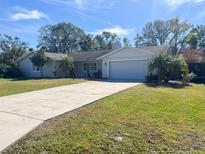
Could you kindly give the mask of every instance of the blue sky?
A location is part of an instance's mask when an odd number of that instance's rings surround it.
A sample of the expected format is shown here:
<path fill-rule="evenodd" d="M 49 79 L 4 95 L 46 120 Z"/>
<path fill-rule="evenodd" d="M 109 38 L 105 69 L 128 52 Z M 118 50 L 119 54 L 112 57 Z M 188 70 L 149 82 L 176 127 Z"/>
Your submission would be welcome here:
<path fill-rule="evenodd" d="M 179 16 L 181 20 L 187 20 L 194 24 L 205 24 L 205 0 L 134 0 L 0 0 L 0 33 L 3 33 L 20 37 L 24 41 L 28 42 L 31 47 L 36 47 L 38 40 L 38 31 L 40 27 L 46 24 L 53 24 L 64 21 L 70 22 L 80 27 L 86 31 L 95 34 L 100 33 L 104 30 L 114 32 L 123 37 L 125 36 L 132 40 L 135 36 L 137 32 L 140 32 L 145 23 L 157 19 L 165 20 L 174 17 Z"/>

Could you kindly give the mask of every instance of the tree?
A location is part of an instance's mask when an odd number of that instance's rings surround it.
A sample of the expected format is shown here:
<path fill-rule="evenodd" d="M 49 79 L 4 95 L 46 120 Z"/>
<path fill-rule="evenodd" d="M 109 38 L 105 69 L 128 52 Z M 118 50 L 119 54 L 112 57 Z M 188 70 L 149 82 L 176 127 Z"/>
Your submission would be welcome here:
<path fill-rule="evenodd" d="M 111 50 L 112 48 L 113 43 L 114 43 L 120 40 L 120 39 L 117 35 L 117 34 L 109 32 L 104 32 L 101 34 L 96 35 L 93 41 L 94 41 L 94 48 L 97 50 Z"/>
<path fill-rule="evenodd" d="M 53 25 L 47 25 L 43 26 L 40 30 L 39 43 L 38 48 L 45 47 L 47 50 L 47 52 L 60 53 L 67 53 L 79 51 L 101 50 L 108 50 L 112 49 L 112 44 L 120 39 L 116 34 L 109 32 L 104 32 L 101 34 L 99 34 L 94 37 L 90 34 L 86 34 L 83 30 L 70 23 L 63 22 Z"/>
<path fill-rule="evenodd" d="M 47 48 L 48 50 L 48 52 L 59 53 L 68 53 L 78 51 L 80 51 L 80 42 L 84 37 L 85 39 L 85 32 L 81 29 L 70 23 L 63 22 L 53 25 L 47 25 L 41 28 L 40 31 L 39 43 L 38 47 L 42 47 L 43 46 Z"/>
<path fill-rule="evenodd" d="M 28 48 L 27 44 L 24 42 L 20 40 L 21 39 L 17 37 L 13 37 L 8 35 L 3 34 L 5 35 L 0 34 L 0 76 L 9 77 L 22 77 L 22 73 L 19 70 L 16 63 L 16 60 L 24 54 Z"/>
<path fill-rule="evenodd" d="M 6 64 L 10 66 L 16 66 L 16 60 L 20 57 L 26 52 L 28 48 L 27 43 L 24 42 L 19 39 L 21 38 L 16 37 L 12 37 L 8 35 L 1 35 L 0 33 L 0 63 Z"/>
<path fill-rule="evenodd" d="M 140 35 L 142 34 L 137 34 L 135 40 L 135 45 L 137 48 L 141 48 L 145 46 L 149 46 L 145 40 L 146 39 L 142 36 Z"/>
<path fill-rule="evenodd" d="M 186 74 L 184 74 L 182 75 L 183 83 L 184 86 L 188 85 L 188 81 L 189 82 L 195 78 L 196 76 L 193 72 L 192 73 Z"/>
<path fill-rule="evenodd" d="M 131 46 L 130 43 L 129 39 L 126 37 L 124 37 L 123 40 L 123 46 L 126 47 Z"/>
<path fill-rule="evenodd" d="M 203 25 L 198 25 L 194 27 L 193 27 L 188 36 L 187 37 L 187 44 L 190 48 L 194 49 L 199 48 L 205 48 L 205 26 Z"/>
<path fill-rule="evenodd" d="M 30 59 L 34 66 L 41 68 L 40 69 L 41 75 L 41 79 L 43 76 L 43 66 L 50 61 L 50 58 L 46 57 L 45 52 L 44 50 L 40 50 L 34 54 Z"/>
<path fill-rule="evenodd" d="M 141 44 L 144 44 L 146 46 L 151 46 L 162 45 L 166 43 L 167 43 L 169 34 L 171 33 L 170 21 L 154 20 L 156 21 L 146 23 L 142 31 L 142 35 L 138 34 L 136 38 L 136 42 L 138 42 Z M 141 39 L 140 40 L 144 42 L 140 42 L 139 41 L 138 39 L 141 37 Z"/>
<path fill-rule="evenodd" d="M 196 28 L 193 28 L 188 35 L 186 39 L 186 42 L 189 47 L 189 48 L 193 49 L 197 49 L 198 45 L 199 37 L 198 32 Z"/>
<path fill-rule="evenodd" d="M 0 62 L 0 77 L 5 77 L 5 76 L 10 68 L 8 65 L 4 64 L 1 64 Z"/>
<path fill-rule="evenodd" d="M 60 63 L 60 67 L 61 67 L 65 70 L 66 74 L 67 78 L 70 72 L 71 73 L 73 71 L 74 67 L 74 62 L 72 57 L 68 56 L 67 56 L 63 58 Z M 74 77 L 74 74 L 71 75 Z"/>
<path fill-rule="evenodd" d="M 191 26 L 190 24 L 185 21 L 184 22 L 180 22 L 179 18 L 177 17 L 170 20 L 164 21 L 160 20 L 156 20 L 152 22 L 148 22 L 144 27 L 141 34 L 137 34 L 136 38 L 135 39 L 135 43 L 136 47 L 152 46 L 163 45 L 170 45 L 174 47 L 175 51 L 179 51 L 180 50 L 184 47 L 185 41 L 185 39 L 188 33 Z"/>
<path fill-rule="evenodd" d="M 103 35 L 98 34 L 98 35 L 95 36 L 93 40 L 94 42 L 94 49 L 97 50 L 102 50 L 107 48 L 106 45 L 106 43 L 104 41 Z"/>
<path fill-rule="evenodd" d="M 80 42 L 80 46 L 81 50 L 81 51 L 85 52 L 83 51 L 89 51 L 94 49 L 94 47 L 93 36 L 89 34 L 88 34 L 84 36 Z"/>
<path fill-rule="evenodd" d="M 105 48 L 110 49 L 112 49 L 112 46 L 114 42 L 118 41 L 119 37 L 118 38 L 117 34 L 109 32 L 103 32 L 102 35 L 104 39 L 105 43 L 107 47 Z"/>
<path fill-rule="evenodd" d="M 200 25 L 196 26 L 196 28 L 198 35 L 198 47 L 201 48 L 205 48 L 205 25 Z"/>
<path fill-rule="evenodd" d="M 168 44 L 172 46 L 173 48 L 174 46 L 174 50 L 176 54 L 178 52 L 176 51 L 180 51 L 185 47 L 186 43 L 186 40 L 187 36 L 189 33 L 190 27 L 191 29 L 191 24 L 190 24 L 186 21 L 180 22 L 179 18 L 177 17 L 171 20 L 170 21 L 170 25 L 172 29 L 171 32 L 170 36 L 170 40 Z"/>
<path fill-rule="evenodd" d="M 161 53 L 156 55 L 149 61 L 148 68 L 150 73 L 151 73 L 156 70 L 157 72 L 158 77 L 159 81 L 166 82 L 167 82 L 174 77 L 174 78 L 179 77 L 183 74 L 187 74 L 189 73 L 188 66 L 186 62 L 183 57 L 184 56 L 179 55 L 175 55 L 173 56 L 163 53 Z"/>

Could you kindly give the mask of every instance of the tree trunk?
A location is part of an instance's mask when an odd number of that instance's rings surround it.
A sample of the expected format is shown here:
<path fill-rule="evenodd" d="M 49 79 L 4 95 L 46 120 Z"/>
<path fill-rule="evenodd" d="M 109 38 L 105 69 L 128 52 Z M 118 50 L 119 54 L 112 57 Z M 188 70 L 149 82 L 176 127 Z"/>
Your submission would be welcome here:
<path fill-rule="evenodd" d="M 66 78 L 70 77 L 69 76 L 69 71 L 66 71 Z"/>
<path fill-rule="evenodd" d="M 41 74 L 41 78 L 43 78 L 43 67 L 41 67 L 41 72 L 40 70 Z"/>
<path fill-rule="evenodd" d="M 159 67 L 157 70 L 158 77 L 158 81 L 161 82 L 162 78 L 161 75 L 161 71 Z"/>
<path fill-rule="evenodd" d="M 165 83 L 169 83 L 169 79 L 165 79 L 164 81 Z"/>
<path fill-rule="evenodd" d="M 74 70 L 73 68 L 70 72 L 73 79 L 74 80 L 75 79 L 75 75 Z"/>

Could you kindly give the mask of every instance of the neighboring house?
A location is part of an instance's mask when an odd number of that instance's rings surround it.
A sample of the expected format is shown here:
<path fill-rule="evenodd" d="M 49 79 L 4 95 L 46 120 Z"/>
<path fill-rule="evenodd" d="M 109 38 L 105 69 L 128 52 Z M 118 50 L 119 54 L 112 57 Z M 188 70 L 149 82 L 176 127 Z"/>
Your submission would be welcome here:
<path fill-rule="evenodd" d="M 182 54 L 184 57 L 189 66 L 189 71 L 194 73 L 196 76 L 194 80 L 196 82 L 205 82 L 205 49 L 187 49 L 189 48 L 182 50 Z"/>
<path fill-rule="evenodd" d="M 155 54 L 160 52 L 164 52 L 168 53 L 171 52 L 171 48 L 168 46 L 159 46 L 157 47 L 136 48 L 130 47 L 126 47 L 122 48 L 112 51 L 98 51 L 82 52 L 78 52 L 67 54 L 70 56 L 74 59 L 74 68 L 75 76 L 79 78 L 98 77 L 108 79 L 124 80 L 122 79 L 130 80 L 145 80 L 145 77 L 148 73 L 147 67 L 149 59 Z M 46 53 L 46 56 L 52 60 L 43 67 L 43 77 L 65 77 L 65 73 L 60 66 L 60 62 L 66 54 Z M 31 78 L 40 77 L 39 69 L 32 65 L 30 58 L 35 53 L 27 53 L 27 54 L 23 56 L 17 61 L 20 69 L 25 76 Z"/>
<path fill-rule="evenodd" d="M 188 63 L 205 63 L 205 49 L 191 49 L 187 48 L 183 50 L 182 53 L 182 54 L 187 62 Z"/>

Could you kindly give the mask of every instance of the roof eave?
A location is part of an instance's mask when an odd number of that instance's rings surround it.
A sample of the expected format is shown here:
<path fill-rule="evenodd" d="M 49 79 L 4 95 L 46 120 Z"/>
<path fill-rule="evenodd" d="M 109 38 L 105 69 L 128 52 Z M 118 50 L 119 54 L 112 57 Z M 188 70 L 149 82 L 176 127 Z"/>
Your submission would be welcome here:
<path fill-rule="evenodd" d="M 35 52 L 30 52 L 30 53 L 26 55 L 22 55 L 21 57 L 16 60 L 16 64 L 17 63 L 21 61 L 27 57 L 34 53 Z"/>
<path fill-rule="evenodd" d="M 101 60 L 83 60 L 81 61 L 82 60 L 77 61 L 79 60 L 75 61 L 75 60 L 73 61 L 77 63 L 90 62 L 99 62 Z"/>
<path fill-rule="evenodd" d="M 124 48 L 120 48 L 111 52 L 104 55 L 98 58 L 97 59 L 97 60 L 101 60 L 103 58 L 113 54 L 123 49 L 128 48 L 126 47 L 122 47 Z"/>
<path fill-rule="evenodd" d="M 130 47 L 124 47 L 113 51 L 98 58 L 97 60 L 101 60 L 106 57 L 120 51 L 124 49 L 131 48 L 136 49 L 142 52 L 147 53 L 151 55 L 155 54 L 151 52 L 149 52 L 149 51 L 138 48 Z"/>

